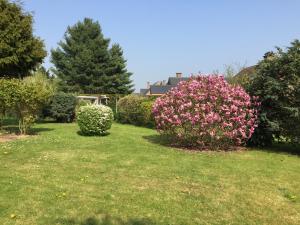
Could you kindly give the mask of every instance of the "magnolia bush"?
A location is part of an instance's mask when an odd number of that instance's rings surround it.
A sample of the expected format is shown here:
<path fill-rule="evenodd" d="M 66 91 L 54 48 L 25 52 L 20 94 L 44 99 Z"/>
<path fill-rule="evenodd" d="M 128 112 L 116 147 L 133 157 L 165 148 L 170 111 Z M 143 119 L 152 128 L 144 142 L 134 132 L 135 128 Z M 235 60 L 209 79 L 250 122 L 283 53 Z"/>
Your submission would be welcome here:
<path fill-rule="evenodd" d="M 82 134 L 87 135 L 104 135 L 111 127 L 113 119 L 113 113 L 110 107 L 102 105 L 87 105 L 79 108 L 77 112 L 77 121 Z"/>
<path fill-rule="evenodd" d="M 173 88 L 167 93 L 156 100 L 153 107 L 153 112 L 158 132 L 175 138 L 177 143 L 181 145 L 202 148 L 219 149 L 242 145 L 246 143 L 253 133 L 256 126 L 258 101 L 256 97 L 252 98 L 239 86 L 233 86 L 227 83 L 222 76 L 211 75 L 206 77 L 201 75 L 186 81 L 180 82 L 177 87 Z"/>

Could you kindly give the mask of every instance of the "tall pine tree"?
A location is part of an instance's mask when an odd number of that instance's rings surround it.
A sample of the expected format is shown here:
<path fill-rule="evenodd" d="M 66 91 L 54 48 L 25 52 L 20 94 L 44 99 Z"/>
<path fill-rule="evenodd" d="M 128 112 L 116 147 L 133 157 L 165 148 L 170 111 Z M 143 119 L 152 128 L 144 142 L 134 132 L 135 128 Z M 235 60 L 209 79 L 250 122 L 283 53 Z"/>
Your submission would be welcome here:
<path fill-rule="evenodd" d="M 118 93 L 125 94 L 129 94 L 133 92 L 133 85 L 131 80 L 130 79 L 130 75 L 131 77 L 132 73 L 128 72 L 126 66 L 126 61 L 123 56 L 123 51 L 119 44 L 113 44 L 109 51 L 110 60 L 107 72 L 108 77 L 106 85 L 106 93 L 116 94 Z"/>
<path fill-rule="evenodd" d="M 55 67 L 54 73 L 60 78 L 63 90 L 71 92 L 79 92 L 88 94 L 95 93 L 127 93 L 131 92 L 131 86 L 126 79 L 122 80 L 125 82 L 116 82 L 114 78 L 119 70 L 111 68 L 121 67 L 121 72 L 128 74 L 128 81 L 131 74 L 127 72 L 125 62 L 121 55 L 122 60 L 113 60 L 117 57 L 109 49 L 109 39 L 104 38 L 101 29 L 100 24 L 86 17 L 82 22 L 79 22 L 73 26 L 67 28 L 63 41 L 59 42 L 59 47 L 51 51 L 52 55 L 51 60 Z M 111 63 L 114 61 L 118 61 L 117 65 L 121 62 L 125 65 L 123 66 L 116 66 L 116 63 Z"/>

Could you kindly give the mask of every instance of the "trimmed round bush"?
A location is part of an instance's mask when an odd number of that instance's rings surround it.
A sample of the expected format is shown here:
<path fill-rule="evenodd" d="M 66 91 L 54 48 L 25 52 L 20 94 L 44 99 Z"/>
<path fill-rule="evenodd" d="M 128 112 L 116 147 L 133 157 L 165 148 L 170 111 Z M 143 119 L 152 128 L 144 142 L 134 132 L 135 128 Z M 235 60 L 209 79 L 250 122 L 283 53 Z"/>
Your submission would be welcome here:
<path fill-rule="evenodd" d="M 209 76 L 200 76 L 194 77 L 188 81 L 181 82 L 174 88 L 156 100 L 153 107 L 153 112 L 157 127 L 159 132 L 175 139 L 176 143 L 185 146 L 189 146 L 206 149 L 225 149 L 234 146 L 243 145 L 252 135 L 256 126 L 257 116 L 257 98 L 251 99 L 242 87 L 229 85 L 222 76 L 211 75 Z"/>
<path fill-rule="evenodd" d="M 113 114 L 112 109 L 108 107 L 103 105 L 87 105 L 79 108 L 77 112 L 77 122 L 82 133 L 82 134 L 87 135 L 104 135 L 111 127 L 113 119 Z"/>

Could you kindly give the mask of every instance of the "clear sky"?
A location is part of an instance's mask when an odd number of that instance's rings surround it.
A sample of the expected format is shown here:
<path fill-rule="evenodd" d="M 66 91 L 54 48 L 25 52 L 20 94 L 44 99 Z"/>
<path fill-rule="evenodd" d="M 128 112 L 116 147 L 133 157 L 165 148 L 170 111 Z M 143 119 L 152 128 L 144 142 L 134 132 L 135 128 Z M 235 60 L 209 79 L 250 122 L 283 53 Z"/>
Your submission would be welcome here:
<path fill-rule="evenodd" d="M 300 39 L 300 0 L 198 0 L 55 0 L 23 0 L 24 7 L 28 11 L 34 12 L 35 23 L 34 28 L 37 35 L 44 39 L 48 52 L 57 46 L 57 42 L 61 40 L 68 25 L 72 25 L 85 17 L 89 17 L 100 22 L 104 35 L 110 38 L 112 43 L 119 43 L 123 48 L 129 71 L 133 72 L 133 79 L 136 91 L 145 86 L 147 81 L 153 82 L 166 79 L 177 72 L 181 72 L 185 75 L 198 72 L 209 73 L 215 70 L 223 71 L 225 64 L 237 63 L 251 65 L 257 63 L 266 51 L 272 50 L 275 46 L 286 47 L 293 39 Z M 48 69 L 51 65 L 48 56 L 44 63 Z"/>

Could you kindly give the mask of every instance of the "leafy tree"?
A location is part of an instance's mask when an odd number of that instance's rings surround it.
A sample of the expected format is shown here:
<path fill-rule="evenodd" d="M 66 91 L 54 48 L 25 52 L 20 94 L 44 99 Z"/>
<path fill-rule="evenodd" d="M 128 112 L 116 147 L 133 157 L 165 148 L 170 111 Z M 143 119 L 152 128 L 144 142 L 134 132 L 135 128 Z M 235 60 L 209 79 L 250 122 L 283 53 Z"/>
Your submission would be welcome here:
<path fill-rule="evenodd" d="M 54 72 L 60 79 L 63 90 L 72 92 L 95 93 L 112 93 L 117 92 L 126 93 L 131 92 L 131 86 L 129 78 L 131 74 L 127 72 L 121 49 L 118 45 L 113 46 L 109 51 L 109 39 L 104 38 L 101 29 L 100 24 L 86 17 L 83 22 L 79 22 L 73 26 L 67 28 L 63 41 L 59 42 L 59 47 L 51 51 L 52 55 L 52 61 L 55 66 Z"/>
<path fill-rule="evenodd" d="M 38 64 L 42 63 L 43 60 L 47 53 L 45 52 L 43 41 L 37 37 L 34 36 L 32 27 L 33 21 L 32 15 L 30 13 L 24 12 L 20 4 L 10 2 L 7 0 L 0 0 L 0 26 L 1 30 L 0 35 L 0 77 L 10 77 L 21 78 L 28 75 L 30 71 L 35 69 Z"/>
<path fill-rule="evenodd" d="M 19 120 L 19 127 L 21 134 L 27 134 L 28 130 L 33 124 L 42 108 L 47 104 L 53 95 L 55 91 L 55 87 L 51 81 L 47 78 L 45 74 L 38 72 L 31 76 L 27 77 L 20 82 L 20 86 L 17 91 L 18 95 L 18 98 L 15 104 L 15 112 Z"/>
<path fill-rule="evenodd" d="M 300 43 L 298 39 L 292 42 L 290 47 L 285 51 L 278 47 L 276 52 L 269 52 L 265 54 L 264 59 L 260 62 L 256 68 L 256 73 L 249 85 L 248 90 L 252 96 L 259 96 L 261 103 L 260 123 L 251 140 L 250 144 L 261 145 L 270 145 L 274 140 L 274 138 L 281 140 L 282 139 L 294 142 L 300 142 Z"/>
<path fill-rule="evenodd" d="M 21 134 L 26 134 L 34 122 L 39 112 L 42 108 L 49 100 L 53 93 L 55 88 L 50 80 L 46 78 L 44 74 L 40 73 L 36 73 L 32 76 L 27 77 L 22 80 L 20 79 L 0 79 L 0 105 L 2 114 L 6 109 L 12 112 L 16 115 L 19 120 L 19 127 Z"/>
<path fill-rule="evenodd" d="M 123 52 L 122 49 L 119 44 L 113 44 L 111 48 L 109 51 L 110 60 L 108 66 L 109 66 L 107 72 L 107 81 L 105 84 L 105 93 L 110 94 L 129 94 L 133 92 L 133 87 L 132 82 L 130 79 L 130 75 L 131 77 L 132 73 L 128 72 L 126 68 L 126 61 L 123 56 Z"/>

